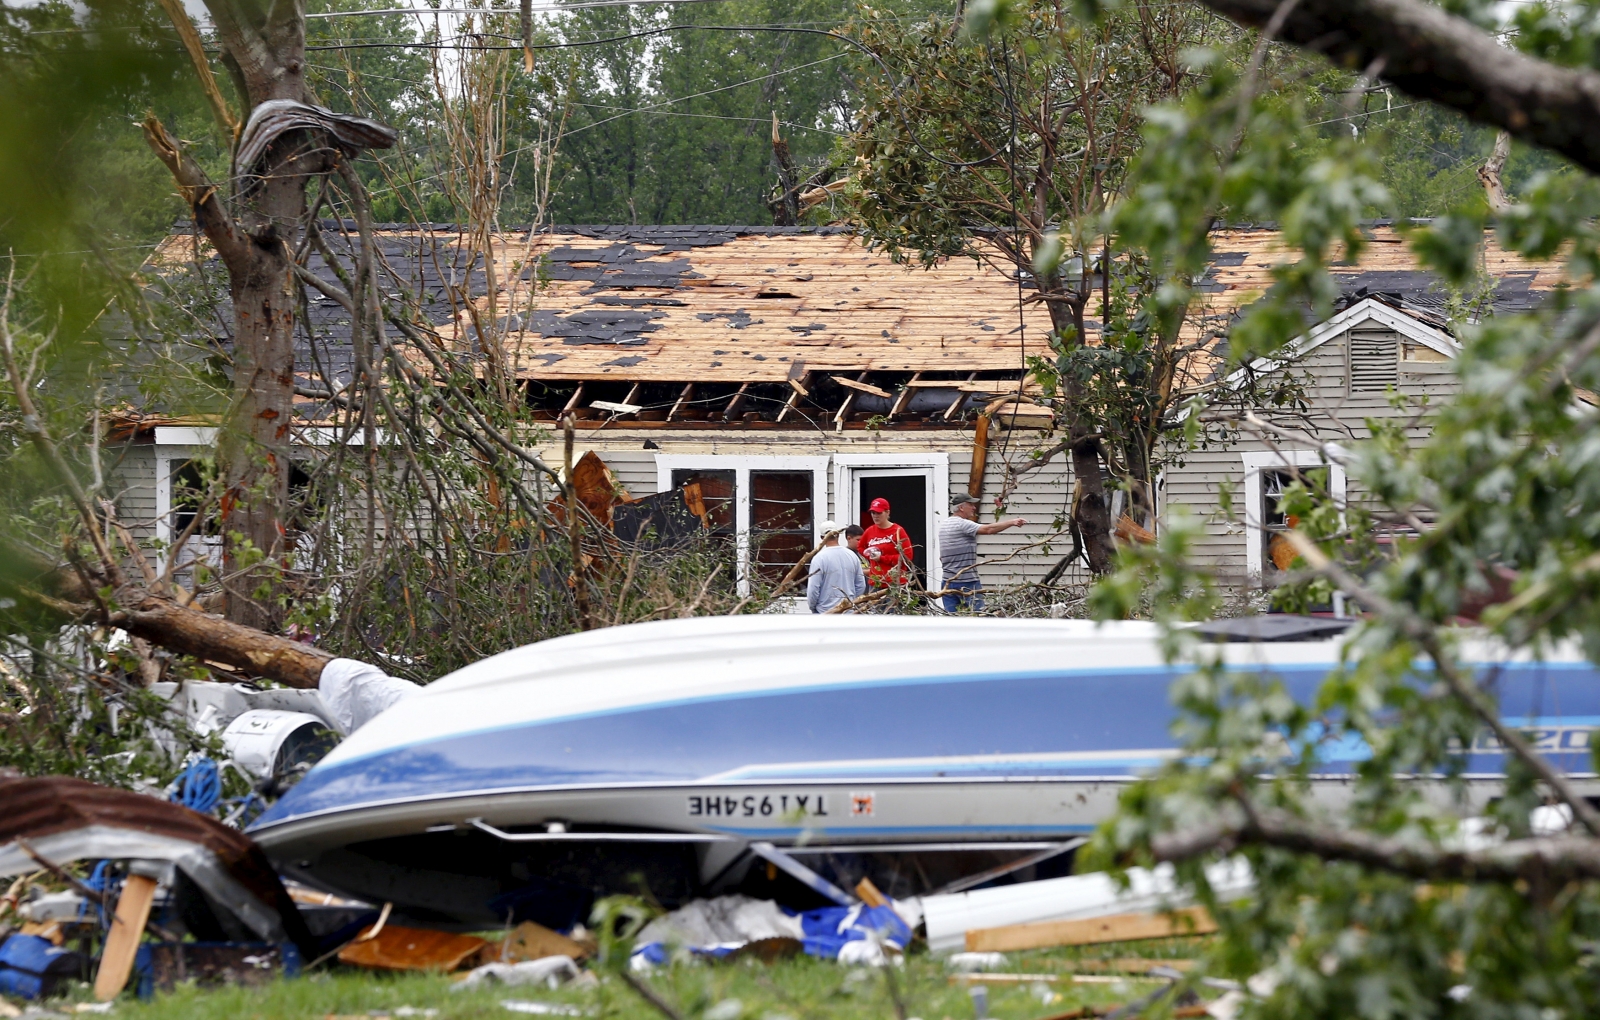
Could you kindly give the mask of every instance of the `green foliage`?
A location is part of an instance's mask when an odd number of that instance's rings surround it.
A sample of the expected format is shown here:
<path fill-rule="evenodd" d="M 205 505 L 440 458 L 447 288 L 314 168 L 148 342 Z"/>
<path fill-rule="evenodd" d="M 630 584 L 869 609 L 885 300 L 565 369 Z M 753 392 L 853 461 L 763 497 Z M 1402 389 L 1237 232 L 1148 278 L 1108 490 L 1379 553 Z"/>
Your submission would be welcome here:
<path fill-rule="evenodd" d="M 1128 792 L 1117 816 L 1097 833 L 1090 866 L 1150 862 L 1160 839 L 1251 811 L 1273 810 L 1322 830 L 1391 839 L 1426 851 L 1461 845 L 1469 816 L 1483 815 L 1494 838 L 1525 838 L 1531 809 L 1558 795 L 1510 753 L 1504 790 L 1487 808 L 1473 796 L 1460 753 L 1485 724 L 1477 709 L 1441 679 L 1465 655 L 1454 622 L 1488 594 L 1495 576 L 1514 577 L 1515 597 L 1483 614 L 1489 636 L 1534 656 L 1570 639 L 1599 662 L 1600 450 L 1592 392 L 1600 382 L 1600 293 L 1595 286 L 1594 182 L 1569 172 L 1526 179 L 1513 209 L 1490 219 L 1482 201 L 1447 201 L 1450 215 L 1410 235 L 1418 258 L 1461 288 L 1474 285 L 1486 221 L 1499 231 L 1501 243 L 1532 257 L 1566 256 L 1571 284 L 1535 313 L 1456 325 L 1466 348 L 1456 362 L 1460 394 L 1430 409 L 1431 438 L 1418 445 L 1399 428 L 1367 423 L 1373 437 L 1350 448 L 1345 469 L 1370 500 L 1361 506 L 1336 503 L 1316 470 L 1289 486 L 1279 506 L 1320 558 L 1300 562 L 1278 601 L 1293 609 L 1328 598 L 1336 583 L 1373 610 L 1347 647 L 1343 663 L 1308 702 L 1296 702 L 1274 676 L 1222 663 L 1214 648 L 1192 643 L 1179 623 L 1211 608 L 1186 593 L 1204 591 L 1209 579 L 1179 539 L 1125 553 L 1121 570 L 1099 586 L 1094 601 L 1106 617 L 1145 611 L 1168 624 L 1168 650 L 1195 667 L 1173 690 L 1187 755 Z M 1247 904 L 1217 903 L 1198 869 L 1205 856 L 1183 855 L 1179 873 L 1214 910 L 1223 932 L 1213 963 L 1227 977 L 1265 976 L 1252 1017 L 1587 1016 L 1600 990 L 1590 954 L 1600 931 L 1600 898 L 1593 882 L 1420 882 L 1384 867 L 1325 859 L 1311 848 L 1249 838 L 1237 851 L 1254 869 L 1259 889 Z M 1314 96 L 1287 97 L 1257 92 L 1213 57 L 1207 86 L 1151 114 L 1147 146 L 1118 221 L 1180 286 L 1206 263 L 1208 226 L 1218 217 L 1280 220 L 1298 255 L 1233 332 L 1235 358 L 1274 352 L 1304 329 L 1304 310 L 1325 308 L 1330 262 L 1361 248 L 1361 219 L 1386 210 L 1383 137 L 1324 136 Z M 1353 741 L 1371 750 L 1339 801 L 1315 800 L 1310 785 L 1324 747 Z M 1521 43 L 1574 62 L 1583 50 L 1529 37 Z M 1267 55 L 1264 80 L 1296 60 Z M 1324 557 L 1344 573 L 1315 569 Z M 1493 697 L 1485 678 L 1474 697 Z"/>
<path fill-rule="evenodd" d="M 564 223 L 771 223 L 766 201 L 775 179 L 771 133 L 774 113 L 803 175 L 823 166 L 833 158 L 834 141 L 856 115 L 848 45 L 822 35 L 777 31 L 682 31 L 575 50 L 561 110 L 569 118 L 558 158 L 559 185 L 553 202 L 552 221 Z M 628 7 L 574 12 L 563 17 L 557 31 L 568 41 L 604 38 L 673 25 L 746 25 L 830 31 L 850 17 L 850 8 L 832 0 L 780 4 L 769 0 L 721 0 L 672 10 Z M 928 9 L 923 0 L 898 0 L 875 16 L 890 19 Z"/>
<path fill-rule="evenodd" d="M 975 20 L 990 12 L 1006 30 L 992 35 L 962 31 L 940 16 L 902 26 L 873 8 L 862 8 L 853 33 L 883 61 L 858 59 L 863 90 L 858 127 L 844 144 L 857 169 L 856 219 L 868 239 L 900 257 L 925 263 L 956 255 L 992 257 L 1027 270 L 1044 244 L 1080 253 L 1100 229 L 1094 218 L 1120 187 L 1138 139 L 1142 107 L 1194 83 L 1178 54 L 1216 30 L 1216 23 L 1194 9 L 1132 4 L 1097 21 L 1081 21 L 1060 7 L 1035 2 L 968 9 Z M 1046 250 L 1040 266 L 1060 262 Z"/>

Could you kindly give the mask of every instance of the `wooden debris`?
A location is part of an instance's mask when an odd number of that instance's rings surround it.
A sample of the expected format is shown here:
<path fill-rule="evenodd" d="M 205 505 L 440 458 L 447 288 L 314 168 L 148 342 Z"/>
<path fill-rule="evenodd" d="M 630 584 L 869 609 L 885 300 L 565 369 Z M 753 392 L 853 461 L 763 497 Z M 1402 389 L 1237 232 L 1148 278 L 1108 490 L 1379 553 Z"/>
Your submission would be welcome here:
<path fill-rule="evenodd" d="M 724 415 L 724 420 L 730 422 L 736 420 L 742 411 L 747 398 L 747 394 L 750 382 L 740 383 L 739 389 L 731 396 Z"/>
<path fill-rule="evenodd" d="M 474 936 L 389 925 L 373 938 L 354 942 L 339 951 L 338 960 L 346 965 L 384 970 L 453 971 L 480 952 L 487 943 L 484 939 Z"/>
<path fill-rule="evenodd" d="M 1194 907 L 1163 914 L 1123 914 L 1080 920 L 1039 922 L 995 928 L 970 930 L 966 934 L 966 950 L 972 952 L 1001 952 L 1070 945 L 1096 944 L 1207 933 L 1217 931 L 1216 923 L 1202 907 Z"/>
<path fill-rule="evenodd" d="M 797 379 L 792 373 L 787 381 L 793 390 L 788 399 L 777 415 L 776 420 L 781 423 L 797 408 L 800 400 L 810 394 L 805 384 L 810 378 L 810 372 L 802 372 Z"/>
<path fill-rule="evenodd" d="M 866 383 L 863 378 L 870 373 L 863 373 L 854 380 L 846 376 L 835 374 L 830 375 L 831 379 L 842 387 L 886 399 L 893 399 L 893 394 L 879 387 Z"/>
<path fill-rule="evenodd" d="M 913 384 L 917 383 L 921 380 L 922 372 L 915 373 L 905 386 L 901 389 L 889 411 L 888 416 L 891 420 L 904 412 L 907 405 L 916 391 Z"/>
<path fill-rule="evenodd" d="M 500 952 L 496 958 L 506 962 L 516 962 L 541 959 L 551 956 L 567 956 L 578 962 L 589 955 L 589 948 L 578 941 L 531 921 L 525 921 L 512 930 L 504 941 L 498 944 Z"/>
<path fill-rule="evenodd" d="M 1145 544 L 1155 543 L 1156 537 L 1154 533 L 1136 523 L 1129 514 L 1123 514 L 1116 524 L 1114 530 L 1115 537 L 1124 542 L 1137 542 Z"/>
<path fill-rule="evenodd" d="M 113 1000 L 122 991 L 132 970 L 135 955 L 149 917 L 157 886 L 156 879 L 144 875 L 132 874 L 125 880 L 117 904 L 114 922 L 106 940 L 94 986 L 94 997 L 102 1002 Z"/>
<path fill-rule="evenodd" d="M 33 936 L 42 938 L 58 946 L 62 945 L 64 941 L 64 935 L 60 921 L 49 921 L 47 922 L 24 922 L 18 930 L 18 933 L 25 936 Z"/>
<path fill-rule="evenodd" d="M 688 402 L 694 399 L 696 384 L 691 382 L 685 384 L 679 395 L 669 411 L 666 420 L 670 422 L 676 420 Z"/>
<path fill-rule="evenodd" d="M 863 877 L 855 888 L 856 895 L 869 907 L 889 906 L 889 901 L 874 884 L 869 878 Z"/>

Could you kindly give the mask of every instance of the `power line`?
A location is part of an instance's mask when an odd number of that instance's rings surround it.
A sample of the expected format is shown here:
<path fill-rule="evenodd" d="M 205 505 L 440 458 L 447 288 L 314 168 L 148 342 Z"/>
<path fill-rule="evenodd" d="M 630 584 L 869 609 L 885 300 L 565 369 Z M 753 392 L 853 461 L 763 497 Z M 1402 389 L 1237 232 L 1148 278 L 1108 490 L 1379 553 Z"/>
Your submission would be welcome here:
<path fill-rule="evenodd" d="M 485 45 L 474 47 L 479 52 L 502 50 L 509 51 L 567 49 L 645 38 L 682 31 L 735 32 L 758 32 L 765 31 L 817 35 L 841 41 L 857 49 L 873 61 L 884 74 L 891 90 L 897 100 L 902 99 L 900 86 L 892 69 L 880 54 L 862 42 L 842 33 L 808 28 L 780 28 L 746 25 L 670 25 L 617 36 L 587 40 L 537 44 L 527 48 L 520 44 L 502 45 Z M 1000 157 L 1000 150 L 978 160 L 966 161 L 948 160 L 935 153 L 923 143 L 902 113 L 901 120 L 906 124 L 908 140 L 927 158 L 943 166 L 955 169 L 965 169 L 991 164 Z M 339 50 L 369 48 L 400 48 L 441 49 L 464 48 L 430 43 L 352 43 L 340 45 L 307 46 L 306 50 Z M 1015 150 L 1009 143 L 1003 151 L 1009 154 Z"/>
<path fill-rule="evenodd" d="M 490 14 L 521 15 L 518 8 L 424 8 L 393 8 L 313 13 L 305 14 L 306 20 L 315 19 L 408 14 L 425 15 L 452 14 Z M 580 2 L 564 3 L 553 6 L 533 7 L 531 13 L 558 13 L 562 11 L 648 4 L 680 4 L 717 2 L 721 0 L 580 0 Z"/>
<path fill-rule="evenodd" d="M 564 138 L 637 113 L 647 113 L 682 102 L 754 84 L 758 84 L 778 74 L 785 74 L 806 69 L 838 58 L 843 54 L 834 55 L 774 73 L 770 73 L 730 85 L 724 86 L 642 107 L 631 109 L 617 115 L 599 120 L 565 132 Z"/>
<path fill-rule="evenodd" d="M 650 113 L 665 107 L 716 93 L 763 82 L 772 77 L 805 69 L 837 58 L 843 54 L 836 54 L 825 58 L 733 84 L 665 101 L 651 106 L 634 109 L 575 128 L 563 133 L 561 137 L 565 138 L 637 113 Z M 404 186 L 412 187 L 445 176 L 446 171 L 403 182 Z M 506 151 L 501 157 L 516 155 L 537 147 L 537 142 Z M 372 195 L 386 194 L 398 190 L 396 187 L 373 191 Z M 827 130 L 813 128 L 807 130 Z"/>

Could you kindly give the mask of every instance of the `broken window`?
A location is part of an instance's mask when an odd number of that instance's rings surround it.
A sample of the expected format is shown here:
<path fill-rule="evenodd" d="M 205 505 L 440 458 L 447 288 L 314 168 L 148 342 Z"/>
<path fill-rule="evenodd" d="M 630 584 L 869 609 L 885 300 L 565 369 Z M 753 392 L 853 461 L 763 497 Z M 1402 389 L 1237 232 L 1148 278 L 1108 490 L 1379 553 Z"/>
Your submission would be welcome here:
<path fill-rule="evenodd" d="M 1287 570 L 1297 554 L 1284 534 L 1298 524 L 1298 519 L 1282 511 L 1281 502 L 1284 492 L 1296 479 L 1295 473 L 1287 469 L 1261 472 L 1262 506 L 1260 510 L 1262 525 L 1261 533 L 1262 543 L 1263 581 L 1269 585 L 1277 583 L 1281 574 Z"/>
<path fill-rule="evenodd" d="M 193 589 L 203 580 L 213 579 L 222 566 L 222 536 L 218 509 L 214 500 L 208 500 L 215 474 L 215 465 L 207 459 L 191 459 L 174 466 L 170 477 L 171 541 L 176 542 L 187 533 L 188 537 L 181 548 L 174 550 L 175 562 L 173 577 L 183 587 Z M 208 569 L 209 575 L 197 574 L 197 568 L 202 565 Z"/>
<path fill-rule="evenodd" d="M 707 527 L 712 535 L 731 537 L 737 533 L 736 499 L 737 495 L 737 473 L 732 470 L 713 470 L 679 469 L 672 472 L 672 487 L 677 490 L 688 484 L 698 484 L 706 512 Z"/>
<path fill-rule="evenodd" d="M 812 473 L 808 471 L 750 471 L 751 492 L 752 559 L 757 572 L 768 580 L 779 581 L 813 546 L 813 510 Z"/>
<path fill-rule="evenodd" d="M 827 517 L 829 458 L 821 457 L 657 454 L 657 490 L 680 489 L 692 483 L 699 486 L 708 531 L 728 541 L 741 594 L 749 594 L 751 578 L 759 577 L 768 583 L 776 583 L 816 545 L 818 523 Z"/>

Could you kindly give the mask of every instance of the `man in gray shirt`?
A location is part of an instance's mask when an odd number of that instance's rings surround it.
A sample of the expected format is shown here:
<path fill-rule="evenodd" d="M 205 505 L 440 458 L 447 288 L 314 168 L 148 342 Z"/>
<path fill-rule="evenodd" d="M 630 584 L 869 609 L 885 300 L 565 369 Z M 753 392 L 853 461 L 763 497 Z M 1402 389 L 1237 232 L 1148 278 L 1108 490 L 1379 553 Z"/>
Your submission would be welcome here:
<path fill-rule="evenodd" d="M 850 548 L 850 535 L 835 522 L 829 521 L 823 524 L 824 546 L 810 561 L 807 588 L 807 604 L 812 613 L 826 613 L 843 600 L 858 598 L 867 591 L 861 558 Z M 861 533 L 860 527 L 851 527 L 857 536 Z"/>
<path fill-rule="evenodd" d="M 953 497 L 950 515 L 941 523 L 939 531 L 939 549 L 945 589 L 957 591 L 942 597 L 943 608 L 953 614 L 966 605 L 976 612 L 983 610 L 982 587 L 976 569 L 976 545 L 978 536 L 996 533 L 1028 523 L 1022 517 L 980 525 L 976 520 L 980 501 L 978 497 L 964 494 Z"/>

